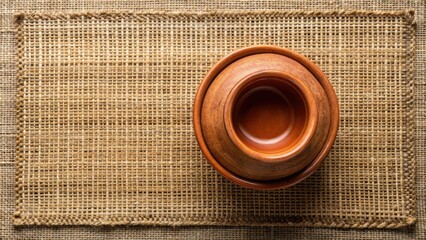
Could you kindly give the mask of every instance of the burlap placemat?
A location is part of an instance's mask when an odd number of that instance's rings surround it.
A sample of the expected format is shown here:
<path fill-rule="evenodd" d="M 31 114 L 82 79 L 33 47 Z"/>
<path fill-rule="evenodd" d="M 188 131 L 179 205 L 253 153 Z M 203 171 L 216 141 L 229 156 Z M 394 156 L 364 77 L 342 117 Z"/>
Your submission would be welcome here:
<path fill-rule="evenodd" d="M 294 12 L 264 11 L 232 12 L 221 11 L 206 13 L 171 13 L 167 12 L 115 13 L 21 14 L 18 18 L 18 129 L 16 207 L 15 221 L 17 225 L 40 224 L 52 225 L 69 224 L 112 225 L 116 224 L 213 225 L 277 225 L 397 228 L 411 224 L 415 221 L 413 130 L 413 64 L 414 38 L 413 15 L 409 12 Z M 322 168 L 307 180 L 290 189 L 267 192 L 249 190 L 233 185 L 217 174 L 201 155 L 192 132 L 191 109 L 196 88 L 206 72 L 213 63 L 236 48 L 261 44 L 277 45 L 294 49 L 313 59 L 327 74 L 336 90 L 341 108 L 341 125 L 335 145 Z"/>

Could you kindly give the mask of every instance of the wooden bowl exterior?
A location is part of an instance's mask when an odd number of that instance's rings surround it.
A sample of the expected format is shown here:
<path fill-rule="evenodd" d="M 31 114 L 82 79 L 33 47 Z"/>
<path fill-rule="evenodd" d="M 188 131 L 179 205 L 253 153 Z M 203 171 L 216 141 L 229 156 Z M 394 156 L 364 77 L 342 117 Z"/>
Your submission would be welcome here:
<path fill-rule="evenodd" d="M 197 92 L 194 105 L 194 129 L 197 140 L 203 153 L 212 165 L 228 179 L 240 185 L 255 189 L 277 189 L 291 186 L 301 181 L 313 173 L 320 165 L 328 153 L 334 141 L 337 131 L 339 118 L 337 98 L 331 85 L 326 77 L 318 67 L 302 55 L 286 49 L 269 46 L 258 46 L 239 50 L 226 57 L 217 63 L 205 77 Z M 235 86 L 242 83 L 252 75 L 270 72 L 287 74 L 300 88 L 311 90 L 306 93 L 305 98 L 315 105 L 309 116 L 310 119 L 317 118 L 313 123 L 302 130 L 307 140 L 292 152 L 266 152 L 257 152 L 250 148 L 246 148 L 233 131 L 229 131 L 231 118 L 226 117 L 227 103 Z"/>

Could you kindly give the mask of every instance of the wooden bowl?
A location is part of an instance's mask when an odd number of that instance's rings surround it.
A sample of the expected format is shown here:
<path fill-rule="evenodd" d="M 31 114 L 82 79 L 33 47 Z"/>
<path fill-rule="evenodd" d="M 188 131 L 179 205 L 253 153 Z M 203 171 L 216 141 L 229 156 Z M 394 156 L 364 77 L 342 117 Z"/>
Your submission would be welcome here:
<path fill-rule="evenodd" d="M 202 82 L 197 92 L 194 107 L 194 129 L 197 140 L 203 153 L 212 165 L 229 180 L 246 187 L 256 189 L 277 189 L 291 186 L 303 180 L 316 170 L 327 155 L 336 137 L 339 119 L 337 98 L 331 85 L 326 77 L 316 65 L 301 55 L 287 49 L 269 46 L 257 46 L 239 50 L 222 59 L 211 69 Z"/>

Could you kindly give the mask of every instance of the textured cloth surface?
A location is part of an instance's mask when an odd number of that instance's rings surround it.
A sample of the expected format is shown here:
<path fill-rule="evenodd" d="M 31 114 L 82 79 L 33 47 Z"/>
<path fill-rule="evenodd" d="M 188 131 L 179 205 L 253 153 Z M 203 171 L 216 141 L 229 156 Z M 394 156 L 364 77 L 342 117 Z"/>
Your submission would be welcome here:
<path fill-rule="evenodd" d="M 240 12 L 222 12 L 204 13 L 121 13 L 21 14 L 17 16 L 18 39 L 17 166 L 17 197 L 16 224 L 154 224 L 176 225 L 189 224 L 242 225 L 285 225 L 395 228 L 412 224 L 415 220 L 413 111 L 414 41 L 413 14 L 409 12 Z M 286 47 L 304 54 L 318 64 L 329 77 L 339 99 L 341 124 L 334 146 L 321 169 L 306 181 L 291 188 L 277 191 L 257 191 L 236 186 L 219 175 L 200 154 L 192 129 L 192 106 L 197 87 L 212 64 L 233 50 L 254 45 L 276 45 Z"/>
<path fill-rule="evenodd" d="M 106 0 L 101 2 L 88 0 L 62 1 L 54 1 L 35 0 L 33 1 L 5 1 L 1 3 L 0 40 L 3 54 L 0 56 L 1 66 L 0 76 L 2 80 L 1 89 L 1 144 L 2 148 L 1 165 L 2 176 L 0 201 L 2 214 L 0 219 L 1 227 L 0 235 L 2 239 L 20 239 L 73 238 L 96 239 L 122 239 L 123 237 L 135 239 L 145 238 L 154 239 L 197 239 L 201 238 L 222 239 L 271 239 L 282 238 L 305 239 L 371 239 L 375 238 L 398 239 L 424 239 L 426 231 L 425 224 L 425 159 L 425 98 L 426 94 L 425 73 L 425 45 L 424 0 L 379 2 L 367 0 L 359 1 L 346 0 L 338 1 L 276 1 L 272 0 L 256 1 L 241 1 L 237 0 L 229 1 L 159 1 L 155 2 L 143 1 L 126 1 Z M 417 176 L 418 216 L 418 223 L 412 228 L 401 230 L 356 230 L 309 228 L 253 227 L 181 227 L 177 228 L 161 227 L 116 227 L 112 229 L 84 227 L 28 228 L 12 228 L 12 217 L 14 209 L 14 186 L 15 126 L 16 64 L 15 55 L 17 42 L 15 37 L 16 33 L 13 24 L 13 13 L 17 11 L 30 10 L 47 11 L 90 10 L 101 9 L 144 10 L 148 9 L 165 10 L 194 10 L 201 11 L 206 10 L 259 9 L 295 9 L 316 10 L 320 9 L 329 10 L 341 9 L 380 10 L 405 10 L 409 8 L 416 9 L 416 20 L 417 24 L 416 39 L 416 79 L 415 84 L 416 132 Z"/>

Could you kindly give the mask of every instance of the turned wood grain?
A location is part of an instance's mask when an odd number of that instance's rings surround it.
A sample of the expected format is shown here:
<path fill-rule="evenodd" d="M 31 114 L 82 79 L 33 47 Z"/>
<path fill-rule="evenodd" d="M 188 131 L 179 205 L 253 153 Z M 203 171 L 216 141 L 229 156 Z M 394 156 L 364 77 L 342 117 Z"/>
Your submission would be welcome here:
<path fill-rule="evenodd" d="M 240 50 L 219 61 L 209 72 L 199 87 L 194 104 L 194 127 L 197 140 L 203 153 L 212 165 L 228 179 L 243 186 L 258 189 L 273 189 L 291 186 L 304 179 L 319 167 L 331 147 L 337 132 L 338 118 L 338 108 L 336 96 L 327 78 L 317 66 L 301 55 L 289 50 L 270 46 L 259 46 Z"/>

